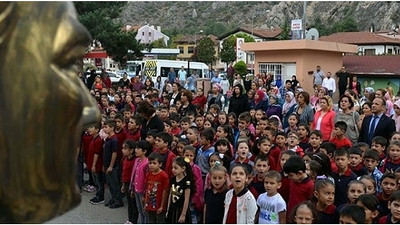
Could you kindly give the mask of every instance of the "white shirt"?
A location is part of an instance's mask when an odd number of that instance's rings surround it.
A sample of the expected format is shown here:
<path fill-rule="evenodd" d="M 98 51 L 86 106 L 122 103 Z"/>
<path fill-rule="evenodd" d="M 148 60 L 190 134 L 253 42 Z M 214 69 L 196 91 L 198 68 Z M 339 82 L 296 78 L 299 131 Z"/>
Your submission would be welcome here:
<path fill-rule="evenodd" d="M 258 205 L 260 210 L 259 217 L 259 224 L 278 224 L 280 223 L 279 218 L 279 213 L 282 212 L 286 211 L 286 203 L 279 193 L 278 193 L 273 196 L 268 196 L 267 193 L 263 193 L 258 197 L 257 201 L 257 205 Z"/>
<path fill-rule="evenodd" d="M 327 77 L 323 79 L 322 86 L 323 87 L 327 88 L 328 90 L 333 92 L 334 94 L 336 90 L 336 83 L 334 79 L 333 78 L 329 78 L 329 80 Z"/>

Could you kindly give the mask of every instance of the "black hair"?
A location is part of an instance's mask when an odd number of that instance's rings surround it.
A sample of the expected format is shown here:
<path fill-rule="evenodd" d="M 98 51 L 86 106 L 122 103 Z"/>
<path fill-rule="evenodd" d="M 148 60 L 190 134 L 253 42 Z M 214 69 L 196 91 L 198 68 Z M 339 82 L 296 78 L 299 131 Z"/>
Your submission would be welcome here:
<path fill-rule="evenodd" d="M 261 161 L 266 161 L 268 164 L 268 166 L 270 162 L 269 161 L 269 157 L 267 155 L 263 155 L 261 154 L 257 156 L 254 161 L 254 164 L 256 164 L 256 162 L 260 160 Z"/>
<path fill-rule="evenodd" d="M 300 172 L 300 171 L 304 172 L 306 171 L 306 167 L 305 163 L 301 157 L 297 155 L 293 155 L 295 156 L 290 156 L 290 157 L 285 163 L 283 166 L 283 171 L 288 174 L 290 173 L 294 173 L 296 174 Z"/>
<path fill-rule="evenodd" d="M 365 211 L 362 207 L 355 204 L 347 204 L 341 209 L 339 214 L 341 218 L 342 217 L 349 217 L 358 224 L 364 224 L 365 222 L 366 216 Z"/>
<path fill-rule="evenodd" d="M 359 142 L 355 144 L 354 143 L 353 147 L 357 147 L 361 149 L 361 148 L 366 147 L 364 148 L 369 148 L 370 147 L 368 143 L 364 142 Z"/>
<path fill-rule="evenodd" d="M 212 128 L 208 128 L 204 130 L 203 130 L 200 135 L 201 137 L 205 137 L 206 140 L 212 142 L 214 139 L 215 133 L 213 129 Z"/>
<path fill-rule="evenodd" d="M 362 157 L 363 154 L 361 149 L 356 147 L 351 147 L 349 150 L 349 154 L 354 154 L 358 155 Z"/>
<path fill-rule="evenodd" d="M 346 122 L 342 121 L 338 121 L 336 122 L 335 122 L 334 126 L 335 128 L 339 128 L 341 130 L 345 132 L 347 131 L 347 126 Z"/>
<path fill-rule="evenodd" d="M 125 140 L 123 144 L 127 145 L 128 148 L 134 150 L 135 150 L 135 149 L 137 146 L 135 141 L 133 140 Z"/>
<path fill-rule="evenodd" d="M 319 130 L 314 130 L 308 135 L 311 136 L 313 134 L 322 139 L 323 137 L 323 135 L 321 131 Z"/>
<path fill-rule="evenodd" d="M 152 136 L 154 138 L 157 136 L 158 132 L 158 130 L 157 129 L 153 129 L 151 130 L 150 130 L 147 132 L 146 137 L 148 136 Z"/>
<path fill-rule="evenodd" d="M 230 169 L 229 174 L 231 174 L 234 168 L 239 167 L 243 168 L 243 169 L 245 172 L 246 176 L 250 176 L 248 175 L 252 174 L 253 171 L 252 166 L 246 163 L 243 164 L 239 163 L 235 163 Z"/>
<path fill-rule="evenodd" d="M 104 125 L 106 125 L 110 127 L 115 127 L 116 123 L 115 124 L 115 120 L 111 119 L 106 120 L 103 124 Z"/>
<path fill-rule="evenodd" d="M 338 150 L 337 148 L 334 152 L 334 157 L 339 156 L 346 156 L 347 158 L 351 157 L 349 156 L 349 152 L 348 149 L 344 148 L 339 148 Z"/>
<path fill-rule="evenodd" d="M 219 126 L 225 131 L 223 132 L 227 133 L 227 137 L 226 137 L 230 143 L 233 143 L 234 141 L 233 133 L 232 128 L 230 125 L 226 124 L 222 125 Z"/>
<path fill-rule="evenodd" d="M 169 118 L 170 121 L 174 121 L 179 122 L 180 121 L 180 117 L 178 113 L 172 112 L 174 113 L 170 113 Z"/>
<path fill-rule="evenodd" d="M 375 142 L 375 143 L 380 145 L 383 146 L 387 146 L 388 142 L 389 141 L 385 138 L 381 136 L 376 136 L 372 139 L 371 143 Z"/>
<path fill-rule="evenodd" d="M 145 140 L 140 140 L 136 142 L 136 148 L 140 148 L 145 151 L 146 151 L 145 154 L 146 157 L 148 157 L 152 151 L 152 146 Z"/>
<path fill-rule="evenodd" d="M 190 145 L 186 145 L 183 149 L 183 153 L 188 150 L 189 151 L 193 152 L 196 157 L 196 148 Z"/>
<path fill-rule="evenodd" d="M 247 123 L 249 123 L 251 121 L 251 117 L 249 112 L 246 111 L 246 112 L 241 113 L 238 118 L 238 120 L 243 120 Z"/>
<path fill-rule="evenodd" d="M 299 123 L 297 127 L 299 128 L 300 127 L 304 127 L 306 130 L 308 134 L 307 137 L 311 136 L 310 135 L 311 129 L 310 131 L 310 126 L 307 124 L 303 123 Z"/>
<path fill-rule="evenodd" d="M 339 102 L 340 103 L 341 102 L 343 98 L 347 98 L 349 102 L 350 106 L 349 109 L 352 109 L 354 107 L 354 103 L 352 99 L 350 99 L 352 98 L 344 94 L 340 97 Z M 340 104 L 339 105 L 340 107 Z"/>
<path fill-rule="evenodd" d="M 226 139 L 225 138 L 221 138 L 219 139 L 215 142 L 214 147 L 215 151 L 218 152 L 217 150 L 219 145 L 227 146 L 228 148 L 227 153 L 226 151 L 226 155 L 230 158 L 234 157 L 232 155 L 232 151 L 230 150 L 232 150 L 230 142 Z"/>
<path fill-rule="evenodd" d="M 136 115 L 133 116 L 129 119 L 133 119 L 137 125 L 140 125 L 138 126 L 142 125 L 142 120 L 140 116 Z"/>
<path fill-rule="evenodd" d="M 168 144 L 168 147 L 171 146 L 172 140 L 172 136 L 168 133 L 164 132 L 160 132 L 154 137 L 158 138 L 157 137 L 159 138 Z"/>
<path fill-rule="evenodd" d="M 158 162 L 158 163 L 162 164 L 163 162 L 163 157 L 160 153 L 156 152 L 152 152 L 148 157 L 148 161 L 150 161 L 157 160 Z"/>
<path fill-rule="evenodd" d="M 332 172 L 331 163 L 329 157 L 325 154 L 321 152 L 313 155 L 312 160 L 313 161 L 317 162 L 320 166 L 321 164 L 322 169 L 321 171 L 317 171 L 317 175 L 323 175 L 332 176 Z"/>
<path fill-rule="evenodd" d="M 185 172 L 187 177 L 190 182 L 190 199 L 195 194 L 196 188 L 194 177 L 191 166 L 189 163 L 190 162 L 186 162 L 184 157 L 177 157 L 174 161 L 177 165 L 181 167 L 185 167 Z"/>
<path fill-rule="evenodd" d="M 336 145 L 334 143 L 330 142 L 323 142 L 320 146 L 320 148 L 326 149 L 327 153 L 328 154 L 332 154 L 332 156 L 336 148 Z"/>
<path fill-rule="evenodd" d="M 359 202 L 367 209 L 371 211 L 375 211 L 376 209 L 379 213 L 379 207 L 380 205 L 379 200 L 376 195 L 370 194 L 362 194 L 357 198 L 355 203 L 357 204 Z M 378 219 L 379 215 L 375 218 L 374 218 L 372 222 L 375 223 L 377 222 L 377 217 Z"/>
<path fill-rule="evenodd" d="M 396 182 L 397 185 L 397 178 L 395 174 L 396 173 L 387 172 L 383 174 L 380 180 L 380 183 L 382 183 L 385 178 L 394 179 Z"/>
<path fill-rule="evenodd" d="M 391 202 L 396 201 L 400 201 L 400 191 L 398 190 L 394 192 L 390 195 L 389 200 Z"/>
<path fill-rule="evenodd" d="M 187 116 L 183 117 L 180 121 L 181 124 L 183 122 L 191 124 L 191 119 L 188 117 Z"/>
<path fill-rule="evenodd" d="M 321 190 L 321 189 L 330 185 L 334 187 L 335 189 L 335 185 L 330 179 L 326 178 L 324 179 L 318 180 L 315 184 L 315 191 L 317 191 L 317 192 Z"/>

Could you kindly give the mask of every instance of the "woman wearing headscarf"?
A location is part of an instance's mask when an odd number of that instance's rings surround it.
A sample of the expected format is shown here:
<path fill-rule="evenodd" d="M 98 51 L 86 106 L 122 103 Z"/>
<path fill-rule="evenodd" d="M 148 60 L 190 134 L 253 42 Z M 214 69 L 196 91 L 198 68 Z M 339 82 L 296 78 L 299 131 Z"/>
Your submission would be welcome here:
<path fill-rule="evenodd" d="M 222 110 L 225 103 L 225 99 L 221 92 L 222 89 L 220 84 L 216 83 L 214 83 L 212 87 L 211 93 L 208 95 L 206 105 L 206 110 L 207 112 L 209 108 L 212 104 L 216 104 L 219 105 L 220 109 Z"/>
<path fill-rule="evenodd" d="M 232 96 L 229 100 L 229 106 L 228 113 L 233 112 L 238 116 L 243 112 L 251 110 L 250 109 L 248 99 L 246 94 L 243 94 L 243 86 L 240 84 L 236 84 L 234 87 L 234 91 Z"/>
<path fill-rule="evenodd" d="M 269 101 L 270 105 L 267 110 L 266 113 L 268 118 L 272 116 L 273 115 L 274 115 L 278 116 L 281 120 L 282 116 L 282 107 L 279 105 L 277 95 L 273 94 L 270 94 L 269 97 Z"/>
<path fill-rule="evenodd" d="M 285 93 L 285 101 L 282 108 L 282 114 L 283 120 L 282 118 L 283 124 L 283 129 L 287 128 L 289 126 L 288 121 L 289 116 L 294 110 L 294 108 L 296 104 L 296 99 L 293 92 L 289 91 Z"/>
<path fill-rule="evenodd" d="M 394 112 L 395 112 L 392 117 L 392 118 L 395 122 L 396 130 L 396 132 L 400 132 L 400 100 L 397 100 L 394 104 Z"/>
<path fill-rule="evenodd" d="M 363 94 L 364 94 L 359 100 L 359 105 L 362 106 L 363 106 L 365 102 L 369 101 L 369 95 L 374 92 L 374 89 L 371 87 L 368 87 L 364 88 L 364 90 Z"/>
<path fill-rule="evenodd" d="M 267 101 L 263 98 L 265 98 L 265 93 L 261 90 L 257 90 L 254 96 L 254 105 L 253 109 L 256 110 L 261 109 L 265 112 L 267 111 L 268 105 Z"/>

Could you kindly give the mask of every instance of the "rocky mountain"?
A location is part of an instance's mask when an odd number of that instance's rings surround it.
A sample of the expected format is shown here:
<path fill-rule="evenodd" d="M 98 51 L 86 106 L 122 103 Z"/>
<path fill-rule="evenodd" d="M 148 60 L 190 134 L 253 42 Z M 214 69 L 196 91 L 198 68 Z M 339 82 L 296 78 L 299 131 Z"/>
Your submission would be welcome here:
<path fill-rule="evenodd" d="M 306 24 L 310 26 L 314 25 L 316 21 L 320 20 L 323 26 L 328 26 L 350 18 L 354 19 L 359 31 L 367 31 L 373 23 L 375 30 L 388 30 L 400 25 L 400 2 L 390 1 L 376 1 L 372 2 L 352 1 L 340 1 L 336 2 L 316 1 L 301 2 L 283 1 L 264 2 L 244 1 L 243 2 L 237 1 L 232 2 L 228 1 L 174 1 L 169 2 L 137 1 L 130 1 L 121 14 L 120 20 L 125 24 L 138 25 L 143 25 L 147 24 L 157 26 L 161 26 L 162 30 L 168 35 L 185 34 L 192 34 L 201 30 L 208 34 L 221 35 L 237 27 L 245 26 L 257 29 L 263 29 L 273 27 L 282 27 L 286 20 L 290 25 L 290 20 L 295 19 L 301 19 L 303 15 L 304 5 L 306 13 Z"/>

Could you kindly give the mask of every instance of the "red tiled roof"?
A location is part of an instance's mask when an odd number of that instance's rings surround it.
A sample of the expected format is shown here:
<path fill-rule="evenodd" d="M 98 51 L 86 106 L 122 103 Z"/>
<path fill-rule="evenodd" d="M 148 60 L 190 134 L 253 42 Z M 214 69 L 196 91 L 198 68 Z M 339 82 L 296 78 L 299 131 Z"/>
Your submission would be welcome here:
<path fill-rule="evenodd" d="M 185 35 L 178 38 L 174 41 L 175 43 L 184 44 L 195 44 L 196 40 L 198 43 L 202 38 L 207 37 L 208 37 L 213 41 L 215 45 L 219 44 L 218 39 L 219 38 L 211 34 L 209 35 L 203 35 L 197 34 L 199 35 Z"/>
<path fill-rule="evenodd" d="M 374 55 L 368 56 L 348 55 L 343 56 L 343 63 L 348 71 L 352 74 L 379 75 L 377 74 L 393 76 L 394 75 L 400 75 L 400 55 Z"/>
<path fill-rule="evenodd" d="M 277 28 L 265 29 L 264 30 L 260 29 L 253 29 L 250 27 L 239 27 L 219 37 L 219 40 L 221 40 L 227 37 L 240 31 L 250 34 L 253 33 L 254 36 L 257 36 L 261 38 L 268 39 L 277 39 L 277 37 L 281 34 L 283 30 L 281 28 Z"/>
<path fill-rule="evenodd" d="M 400 40 L 392 38 L 391 38 L 365 31 L 366 32 L 345 32 L 335 33 L 328 36 L 323 36 L 318 39 L 322 41 L 336 42 L 348 44 L 353 44 L 357 45 L 366 44 L 391 44 L 400 45 Z"/>
<path fill-rule="evenodd" d="M 131 26 L 128 30 L 127 26 L 125 26 L 121 29 L 123 30 L 128 31 L 135 31 L 139 30 L 141 26 L 137 25 L 135 25 Z"/>

